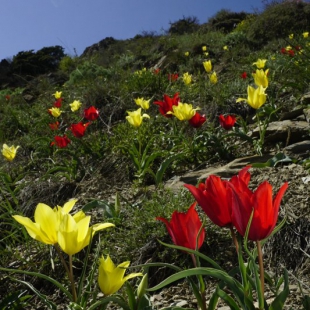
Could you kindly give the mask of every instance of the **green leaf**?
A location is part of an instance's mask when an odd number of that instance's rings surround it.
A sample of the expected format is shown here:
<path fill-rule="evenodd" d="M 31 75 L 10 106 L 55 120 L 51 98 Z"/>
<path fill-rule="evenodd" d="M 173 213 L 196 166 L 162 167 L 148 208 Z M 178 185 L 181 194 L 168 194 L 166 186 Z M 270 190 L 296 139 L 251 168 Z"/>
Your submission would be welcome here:
<path fill-rule="evenodd" d="M 217 286 L 216 293 L 217 295 L 226 302 L 226 303 L 230 308 L 232 310 L 240 310 L 238 306 L 234 300 L 226 293 L 218 287 Z"/>
<path fill-rule="evenodd" d="M 288 162 L 292 162 L 292 159 L 284 154 L 285 153 L 279 153 L 264 163 L 255 163 L 251 164 L 252 167 L 257 168 L 274 167 L 279 163 Z"/>
<path fill-rule="evenodd" d="M 289 287 L 288 274 L 286 268 L 284 271 L 284 287 L 282 292 L 274 299 L 269 308 L 269 310 L 279 310 L 283 309 L 284 304 L 289 294 Z"/>
<path fill-rule="evenodd" d="M 129 283 L 129 282 L 126 281 L 125 284 L 126 288 L 126 292 L 128 299 L 128 303 L 131 310 L 137 309 L 136 308 L 136 300 L 133 288 L 132 287 Z"/>
<path fill-rule="evenodd" d="M 163 175 L 168 167 L 171 163 L 172 162 L 177 159 L 185 155 L 183 154 L 185 153 L 177 153 L 179 154 L 175 154 L 165 159 L 161 164 L 155 176 L 155 184 L 157 185 L 161 183 L 162 181 Z"/>

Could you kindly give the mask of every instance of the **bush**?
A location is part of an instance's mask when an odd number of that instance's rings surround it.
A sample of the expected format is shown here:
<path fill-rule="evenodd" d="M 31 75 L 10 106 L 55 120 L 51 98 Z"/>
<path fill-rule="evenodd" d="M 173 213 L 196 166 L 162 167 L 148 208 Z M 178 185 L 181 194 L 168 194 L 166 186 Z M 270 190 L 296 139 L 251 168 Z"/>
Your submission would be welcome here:
<path fill-rule="evenodd" d="M 192 33 L 198 30 L 199 28 L 199 22 L 197 18 L 198 17 L 184 17 L 183 15 L 183 18 L 175 22 L 171 23 L 170 22 L 170 27 L 168 31 L 169 34 L 176 34 L 181 35 L 187 33 Z"/>

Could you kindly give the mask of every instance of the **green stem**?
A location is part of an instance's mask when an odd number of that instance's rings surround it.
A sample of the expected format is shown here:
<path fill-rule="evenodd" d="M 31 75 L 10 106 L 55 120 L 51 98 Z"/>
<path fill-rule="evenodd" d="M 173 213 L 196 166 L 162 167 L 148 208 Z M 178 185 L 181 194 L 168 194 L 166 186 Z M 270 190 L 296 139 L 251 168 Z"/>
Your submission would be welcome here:
<path fill-rule="evenodd" d="M 67 264 L 66 261 L 65 261 L 59 246 L 60 245 L 56 244 L 54 246 L 57 252 L 64 267 L 68 276 L 68 278 L 70 273 L 69 268 Z"/>
<path fill-rule="evenodd" d="M 263 259 L 262 255 L 263 256 L 262 252 L 261 243 L 260 241 L 256 241 L 257 248 L 258 252 L 258 256 L 259 268 L 260 274 L 261 292 L 262 296 L 264 296 L 264 274 Z M 261 309 L 263 309 L 264 304 L 260 304 Z"/>
<path fill-rule="evenodd" d="M 77 300 L 76 288 L 75 287 L 73 271 L 72 256 L 73 255 L 69 255 L 69 262 L 70 272 L 69 277 L 71 284 L 73 300 L 73 302 L 76 302 Z"/>

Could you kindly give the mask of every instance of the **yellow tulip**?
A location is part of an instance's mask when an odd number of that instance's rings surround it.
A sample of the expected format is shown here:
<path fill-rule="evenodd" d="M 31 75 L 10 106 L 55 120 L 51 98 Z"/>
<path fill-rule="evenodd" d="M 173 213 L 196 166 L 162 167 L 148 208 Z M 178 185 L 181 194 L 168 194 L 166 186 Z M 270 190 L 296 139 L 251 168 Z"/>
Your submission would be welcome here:
<path fill-rule="evenodd" d="M 187 71 L 185 74 L 184 72 L 182 79 L 183 77 L 183 82 L 187 85 L 189 85 L 192 81 L 192 75 L 190 75 Z"/>
<path fill-rule="evenodd" d="M 309 32 L 305 32 L 302 34 L 304 38 L 308 38 L 309 34 Z"/>
<path fill-rule="evenodd" d="M 203 64 L 205 71 L 209 73 L 210 72 L 212 71 L 212 65 L 211 60 L 207 60 L 209 61 L 204 61 Z"/>
<path fill-rule="evenodd" d="M 62 112 L 59 108 L 53 107 L 52 108 L 48 110 L 51 115 L 56 118 L 60 116 Z"/>
<path fill-rule="evenodd" d="M 11 162 L 15 158 L 17 151 L 17 150 L 20 146 L 15 147 L 14 145 L 10 146 L 10 148 L 7 144 L 3 144 L 2 153 L 2 154 L 5 158 L 7 160 Z"/>
<path fill-rule="evenodd" d="M 288 51 L 292 50 L 292 46 L 289 45 L 285 47 L 285 50 Z"/>
<path fill-rule="evenodd" d="M 255 65 L 256 65 L 258 69 L 260 69 L 264 68 L 266 63 L 267 59 L 258 59 L 257 61 L 252 64 Z"/>
<path fill-rule="evenodd" d="M 229 50 L 228 46 L 224 45 L 226 46 L 223 46 L 223 50 L 229 51 L 227 50 Z"/>
<path fill-rule="evenodd" d="M 216 84 L 218 81 L 218 80 L 216 72 L 213 72 L 209 77 L 209 79 L 212 84 Z"/>
<path fill-rule="evenodd" d="M 290 34 L 289 37 L 289 39 L 293 39 L 294 35 L 295 34 Z"/>
<path fill-rule="evenodd" d="M 246 101 L 251 107 L 255 109 L 259 109 L 266 101 L 266 97 L 265 90 L 262 86 L 260 86 L 257 88 L 256 89 L 249 85 L 247 89 L 248 97 L 247 99 L 243 98 L 239 98 L 235 101 L 237 102 Z"/>
<path fill-rule="evenodd" d="M 262 86 L 263 88 L 267 88 L 268 86 L 268 75 L 269 69 L 265 70 L 265 71 L 262 69 L 257 69 L 255 73 L 252 74 L 254 78 L 254 81 L 257 86 Z"/>
<path fill-rule="evenodd" d="M 75 100 L 70 104 L 69 104 L 71 108 L 71 111 L 74 112 L 79 110 L 82 104 L 79 100 Z"/>
<path fill-rule="evenodd" d="M 141 115 L 141 108 L 138 109 L 138 110 L 131 112 L 128 111 L 128 116 L 126 116 L 127 121 L 133 126 L 135 127 L 139 127 L 141 125 L 143 118 L 149 118 L 151 117 L 147 114 L 145 114 Z"/>
<path fill-rule="evenodd" d="M 106 260 L 103 256 L 99 260 L 100 265 L 99 266 L 98 283 L 101 290 L 106 296 L 110 295 L 118 291 L 123 285 L 126 281 L 132 278 L 139 276 L 143 276 L 143 273 L 132 273 L 124 277 L 126 270 L 130 264 L 129 260 L 120 264 L 116 267 L 111 259 L 108 254 Z"/>
<path fill-rule="evenodd" d="M 114 224 L 110 223 L 102 223 L 94 225 L 89 227 L 91 217 L 85 215 L 84 211 L 80 211 L 73 216 L 68 213 L 64 214 L 60 223 L 58 233 L 58 243 L 60 247 L 65 253 L 69 255 L 73 255 L 79 252 L 90 243 L 91 238 L 95 233 L 100 230 L 115 226 Z"/>
<path fill-rule="evenodd" d="M 207 48 L 206 46 L 202 46 L 202 51 L 205 52 L 206 52 Z"/>
<path fill-rule="evenodd" d="M 58 91 L 57 91 L 53 94 L 55 98 L 56 99 L 60 99 L 62 94 L 61 90 L 60 92 Z"/>
<path fill-rule="evenodd" d="M 144 109 L 146 110 L 149 109 L 150 105 L 150 100 L 145 100 L 143 97 L 141 98 L 134 99 L 135 103 L 139 106 L 140 106 Z"/>
<path fill-rule="evenodd" d="M 189 52 L 188 51 L 183 54 L 187 57 L 189 56 Z"/>
<path fill-rule="evenodd" d="M 199 111 L 199 108 L 193 109 L 192 105 L 187 103 L 183 103 L 179 102 L 177 106 L 173 105 L 172 107 L 173 111 L 168 111 L 167 114 L 171 114 L 173 115 L 181 121 L 186 120 L 190 120 L 195 114 L 198 109 Z"/>

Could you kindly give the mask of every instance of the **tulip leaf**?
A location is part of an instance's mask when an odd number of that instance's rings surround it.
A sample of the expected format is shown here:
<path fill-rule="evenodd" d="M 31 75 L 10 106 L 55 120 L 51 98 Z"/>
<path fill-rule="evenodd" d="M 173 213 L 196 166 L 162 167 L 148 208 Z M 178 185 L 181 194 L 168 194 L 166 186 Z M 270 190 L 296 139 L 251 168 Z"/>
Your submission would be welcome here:
<path fill-rule="evenodd" d="M 126 310 L 131 310 L 128 304 L 123 300 L 117 297 L 112 295 L 101 299 L 93 304 L 86 309 L 90 310 L 94 310 L 99 308 L 99 306 L 103 306 L 106 305 L 111 302 L 118 304 L 121 308 L 121 309 Z"/>
<path fill-rule="evenodd" d="M 286 269 L 284 271 L 284 288 L 282 292 L 274 299 L 270 306 L 268 310 L 279 310 L 283 309 L 284 304 L 289 294 L 289 288 L 288 273 Z"/>
<path fill-rule="evenodd" d="M 25 305 L 24 302 L 32 297 L 31 295 L 23 295 L 28 292 L 25 290 L 23 291 L 18 291 L 11 293 L 4 297 L 4 299 L 0 300 L 0 309 L 8 309 L 11 307 L 13 307 L 13 309 L 21 309 L 22 306 Z"/>
<path fill-rule="evenodd" d="M 304 295 L 302 306 L 303 304 L 304 309 L 310 309 L 310 296 L 306 295 L 305 297 Z"/>
<path fill-rule="evenodd" d="M 238 306 L 234 300 L 226 293 L 218 287 L 216 289 L 216 294 L 222 299 L 223 299 L 230 308 L 232 310 L 240 310 Z"/>
<path fill-rule="evenodd" d="M 108 218 L 118 218 L 118 213 L 116 209 L 115 211 L 115 205 L 113 204 L 111 204 L 105 201 L 98 200 L 94 200 L 84 205 L 82 209 L 83 212 L 87 212 L 92 210 L 95 209 L 102 209 L 104 213 L 104 215 Z"/>
<path fill-rule="evenodd" d="M 156 173 L 155 178 L 155 184 L 158 185 L 162 182 L 163 175 L 168 167 L 171 163 L 172 162 L 177 159 L 185 155 L 183 154 L 185 153 L 177 153 L 179 154 L 174 154 L 164 160 L 161 164 L 159 168 Z"/>
<path fill-rule="evenodd" d="M 292 162 L 292 159 L 284 154 L 285 153 L 279 153 L 264 163 L 254 163 L 250 165 L 254 168 L 256 168 L 275 167 L 278 163 Z"/>

